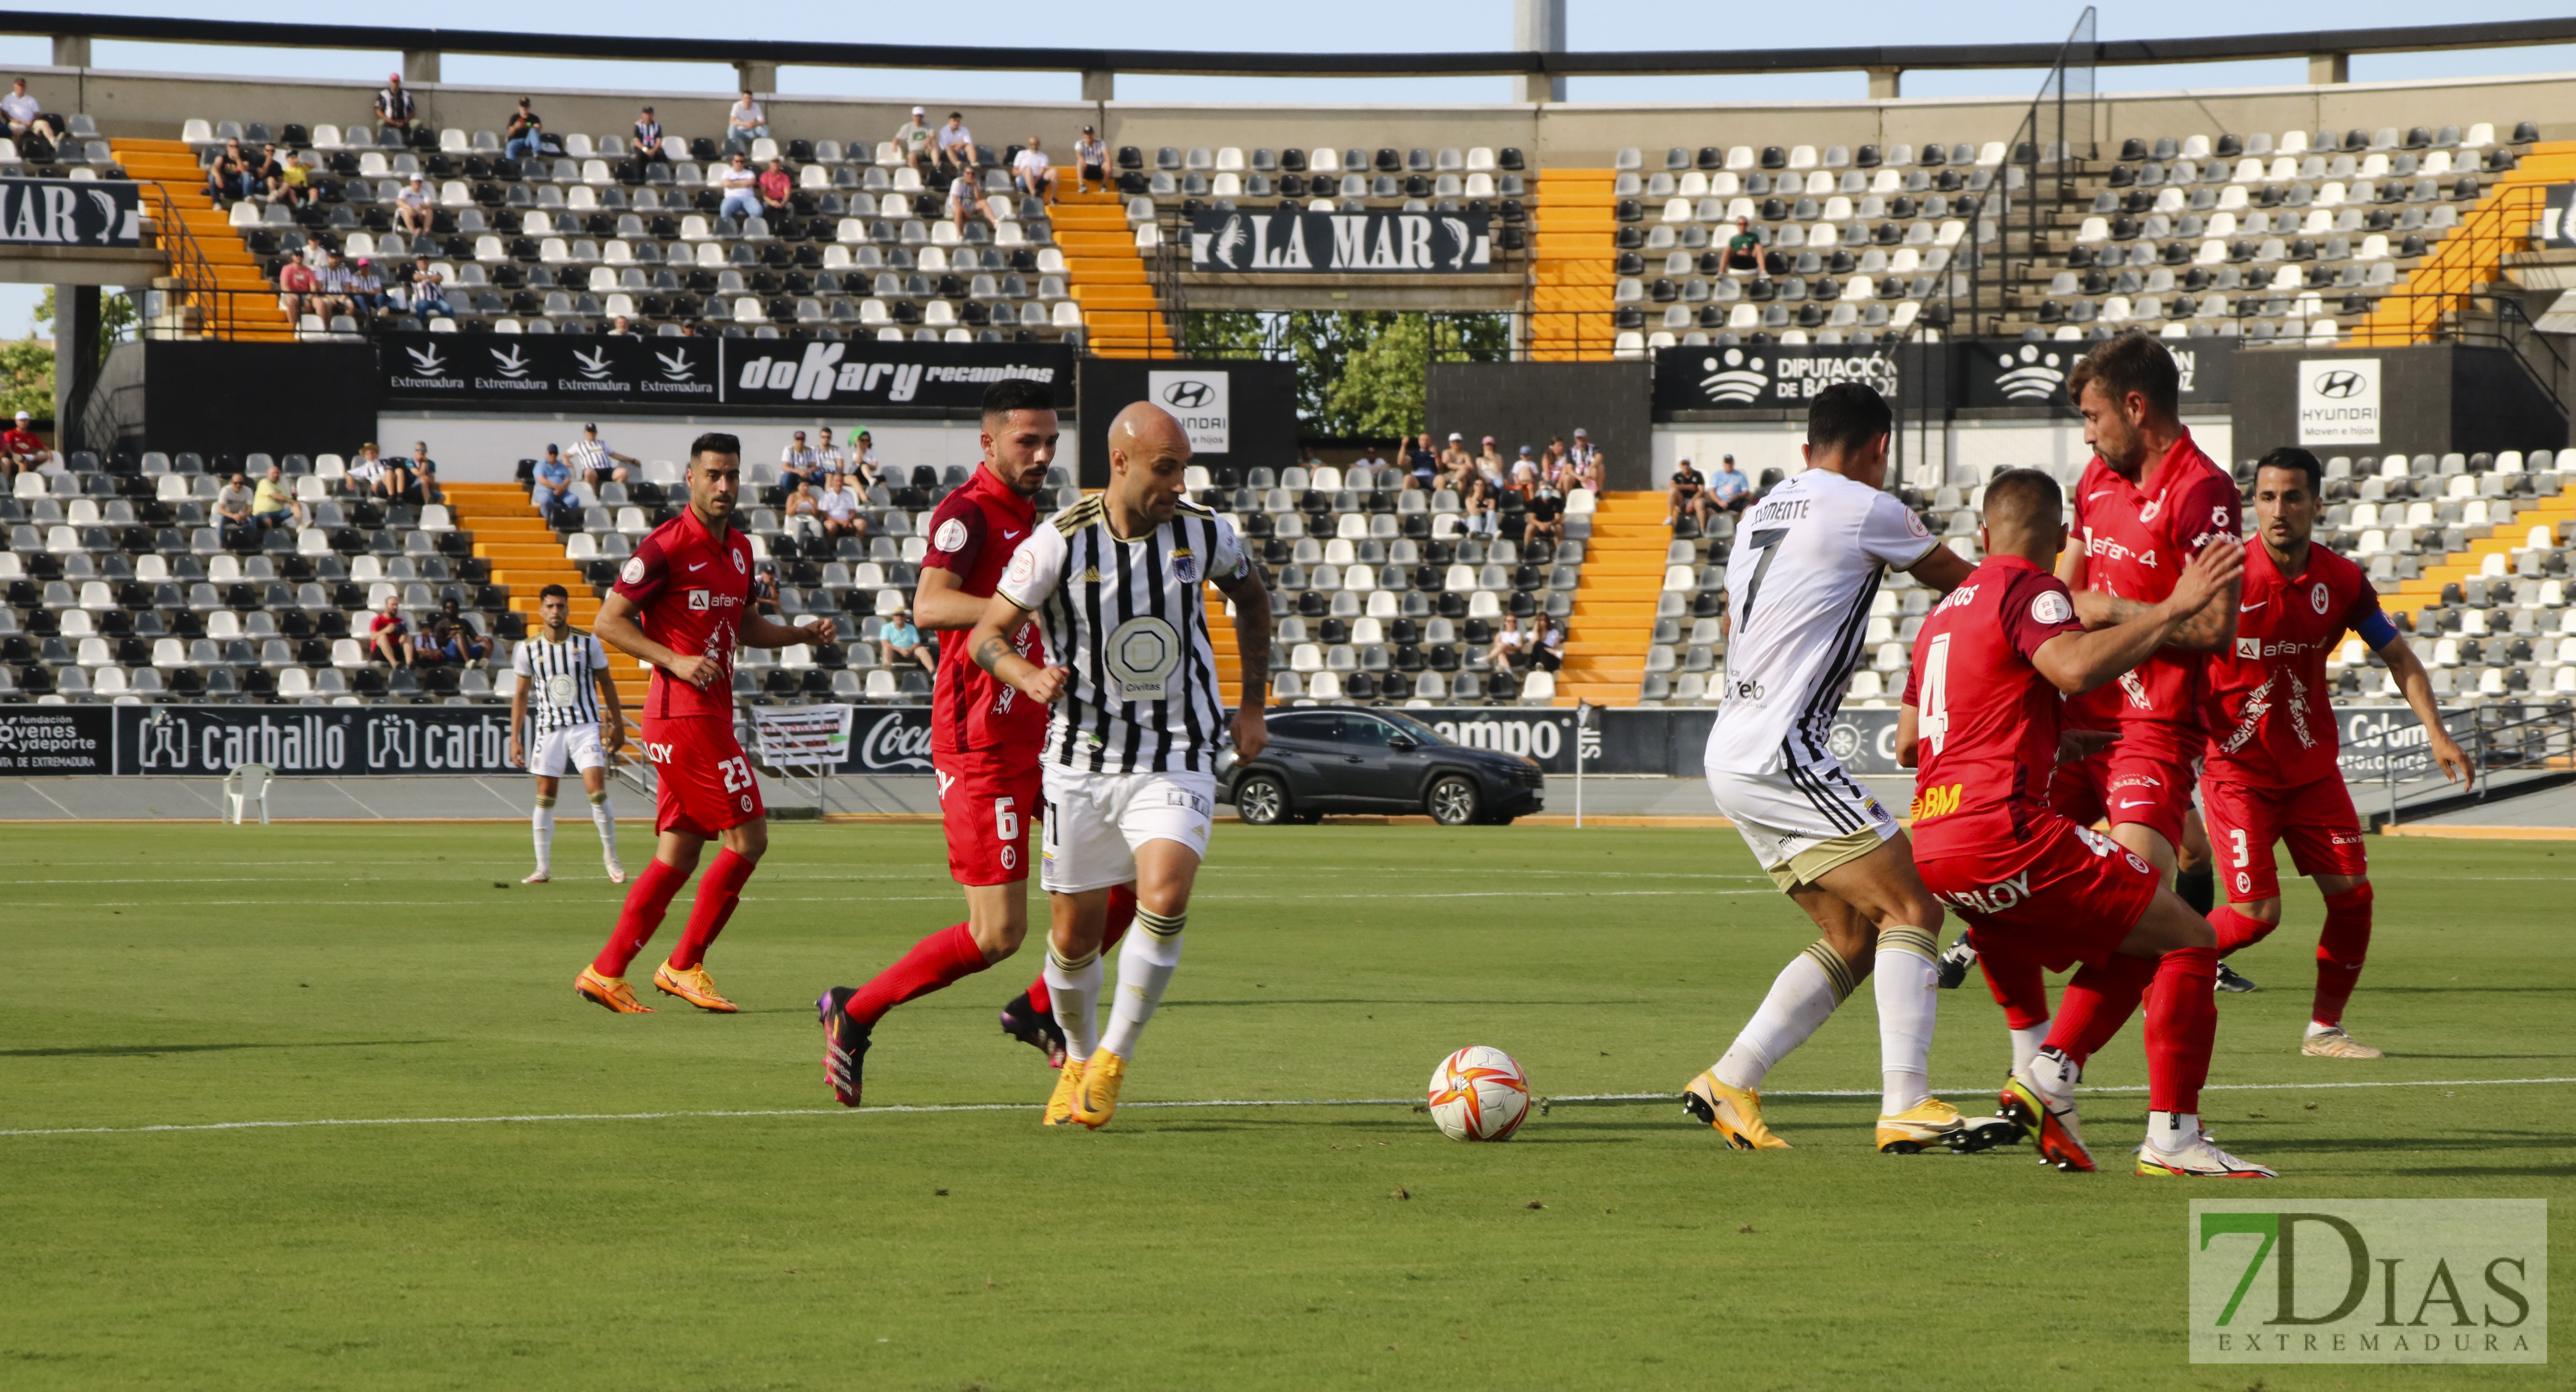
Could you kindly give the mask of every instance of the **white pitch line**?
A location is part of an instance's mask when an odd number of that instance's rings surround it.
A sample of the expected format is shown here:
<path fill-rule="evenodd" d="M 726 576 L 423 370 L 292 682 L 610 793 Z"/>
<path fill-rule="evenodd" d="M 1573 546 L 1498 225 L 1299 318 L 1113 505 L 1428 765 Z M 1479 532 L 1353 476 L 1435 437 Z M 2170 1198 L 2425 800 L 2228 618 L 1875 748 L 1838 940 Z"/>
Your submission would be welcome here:
<path fill-rule="evenodd" d="M 439 1125 L 822 1116 L 826 1117 L 1041 1110 L 1040 1103 L 1010 1103 L 895 1105 L 858 1108 L 670 1111 L 605 1114 L 535 1114 L 468 1117 L 361 1118 L 0 1130 L 0 1137 L 38 1137 L 93 1134 L 127 1134 L 339 1127 Z M 2576 1077 L 2550 1078 L 2206 1085 L 2204 1091 L 2250 1091 L 2535 1085 L 2576 1083 Z M 1121 1105 L 1135 1109 L 1176 1109 L 1411 1106 L 1414 1098 L 1352 1098 L 1348 1099 L 1221 1099 L 1129 1102 Z M 1665 1102 L 1677 1098 L 1676 1092 L 1562 1095 L 1542 1098 L 1548 1102 Z M 1771 1097 L 1832 1098 L 1880 1096 L 1878 1089 L 1784 1090 L 1764 1094 Z M 2095 1093 L 2145 1093 L 2146 1086 L 2086 1087 Z M 1952 1090 L 1948 1095 L 1975 1095 L 1982 1090 Z"/>

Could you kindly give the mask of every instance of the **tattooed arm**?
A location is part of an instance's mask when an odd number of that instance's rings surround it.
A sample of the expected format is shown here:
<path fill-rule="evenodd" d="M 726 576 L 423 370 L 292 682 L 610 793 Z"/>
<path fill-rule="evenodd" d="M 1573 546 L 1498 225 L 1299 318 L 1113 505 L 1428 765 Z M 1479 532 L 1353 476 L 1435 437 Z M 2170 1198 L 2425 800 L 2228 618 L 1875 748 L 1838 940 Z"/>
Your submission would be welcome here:
<path fill-rule="evenodd" d="M 1017 654 L 1007 636 L 1025 621 L 1029 612 L 1005 596 L 996 593 L 966 639 L 970 656 L 979 666 L 1042 705 L 1050 704 L 1060 695 L 1071 673 L 1062 665 L 1042 668 Z"/>
<path fill-rule="evenodd" d="M 1230 586 L 1222 578 L 1217 582 L 1234 606 L 1242 694 L 1232 722 L 1236 757 L 1246 759 L 1260 752 L 1266 743 L 1265 709 L 1269 681 L 1269 663 L 1273 624 L 1271 604 L 1259 571 L 1247 563 Z"/>

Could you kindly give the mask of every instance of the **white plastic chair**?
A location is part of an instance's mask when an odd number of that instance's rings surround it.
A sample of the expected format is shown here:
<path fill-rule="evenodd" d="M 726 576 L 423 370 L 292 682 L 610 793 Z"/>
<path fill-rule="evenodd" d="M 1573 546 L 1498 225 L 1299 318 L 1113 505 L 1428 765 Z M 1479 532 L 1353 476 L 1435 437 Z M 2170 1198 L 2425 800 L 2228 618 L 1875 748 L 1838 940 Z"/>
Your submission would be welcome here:
<path fill-rule="evenodd" d="M 259 823 L 265 827 L 270 822 L 265 800 L 268 784 L 274 773 L 268 766 L 255 763 L 246 763 L 234 767 L 223 782 L 222 790 L 225 801 L 227 822 L 234 825 L 245 825 L 247 806 L 255 801 L 258 805 Z"/>

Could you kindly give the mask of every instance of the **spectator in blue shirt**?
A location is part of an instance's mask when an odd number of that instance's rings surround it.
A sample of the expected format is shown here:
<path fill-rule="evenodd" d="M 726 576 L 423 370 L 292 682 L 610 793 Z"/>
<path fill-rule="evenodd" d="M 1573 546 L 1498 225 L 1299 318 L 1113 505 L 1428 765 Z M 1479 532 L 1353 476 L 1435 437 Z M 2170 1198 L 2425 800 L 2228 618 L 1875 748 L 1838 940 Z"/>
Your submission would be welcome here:
<path fill-rule="evenodd" d="M 936 675 L 937 652 L 924 642 L 919 631 L 909 619 L 908 611 L 899 608 L 887 617 L 881 625 L 879 639 L 882 665 L 894 667 L 898 656 L 917 662 L 925 671 Z"/>
<path fill-rule="evenodd" d="M 1752 483 L 1737 467 L 1732 454 L 1723 456 L 1721 467 L 1709 482 L 1708 490 L 1712 503 L 1720 509 L 1739 512 L 1753 500 Z"/>
<path fill-rule="evenodd" d="M 531 500 L 552 526 L 557 512 L 566 508 L 578 509 L 578 502 L 569 491 L 572 481 L 572 469 L 562 458 L 557 445 L 550 442 L 546 447 L 545 456 L 534 471 Z"/>

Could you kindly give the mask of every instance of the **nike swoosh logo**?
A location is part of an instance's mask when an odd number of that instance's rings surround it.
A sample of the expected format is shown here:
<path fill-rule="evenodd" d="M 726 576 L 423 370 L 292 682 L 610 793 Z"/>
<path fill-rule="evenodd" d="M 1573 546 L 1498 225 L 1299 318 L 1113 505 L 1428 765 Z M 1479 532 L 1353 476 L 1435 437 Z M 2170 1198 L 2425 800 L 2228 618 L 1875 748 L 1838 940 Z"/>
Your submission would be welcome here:
<path fill-rule="evenodd" d="M 2110 496 L 2111 490 L 2098 490 L 2085 496 L 2087 501 L 2091 501 L 2106 496 Z"/>
<path fill-rule="evenodd" d="M 2132 807 L 2153 805 L 2152 800 L 2124 800 L 2118 805 L 2123 809 Z"/>
<path fill-rule="evenodd" d="M 704 563 L 693 563 L 689 566 L 689 570 L 693 572 L 704 567 Z"/>
<path fill-rule="evenodd" d="M 1005 530 L 1002 534 L 1006 540 L 1015 538 L 1022 533 L 1015 530 Z"/>
<path fill-rule="evenodd" d="M 2240 613 L 2246 613 L 2253 612 L 2267 605 L 2268 601 L 2240 605 Z"/>

